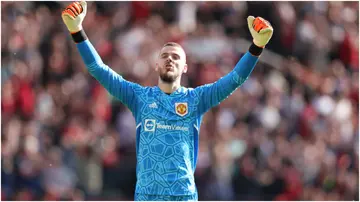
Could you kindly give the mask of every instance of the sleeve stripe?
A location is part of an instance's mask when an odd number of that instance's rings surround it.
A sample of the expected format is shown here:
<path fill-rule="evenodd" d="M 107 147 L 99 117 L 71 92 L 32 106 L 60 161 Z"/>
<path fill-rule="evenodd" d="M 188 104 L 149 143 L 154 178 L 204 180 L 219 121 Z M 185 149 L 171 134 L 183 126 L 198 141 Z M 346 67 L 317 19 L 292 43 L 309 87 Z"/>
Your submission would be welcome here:
<path fill-rule="evenodd" d="M 136 127 L 137 130 L 140 125 L 141 127 L 141 123 L 139 123 Z"/>
<path fill-rule="evenodd" d="M 199 129 L 198 128 L 195 124 L 193 125 L 195 129 L 199 132 Z"/>

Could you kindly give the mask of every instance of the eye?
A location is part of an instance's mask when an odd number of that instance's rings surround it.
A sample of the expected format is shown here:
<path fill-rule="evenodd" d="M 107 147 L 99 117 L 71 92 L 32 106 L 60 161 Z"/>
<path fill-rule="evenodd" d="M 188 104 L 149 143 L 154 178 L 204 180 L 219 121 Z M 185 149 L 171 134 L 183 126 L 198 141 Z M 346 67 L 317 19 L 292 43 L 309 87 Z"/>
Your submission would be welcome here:
<path fill-rule="evenodd" d="M 180 56 L 176 54 L 175 55 L 174 53 L 173 58 L 176 60 L 180 59 Z"/>

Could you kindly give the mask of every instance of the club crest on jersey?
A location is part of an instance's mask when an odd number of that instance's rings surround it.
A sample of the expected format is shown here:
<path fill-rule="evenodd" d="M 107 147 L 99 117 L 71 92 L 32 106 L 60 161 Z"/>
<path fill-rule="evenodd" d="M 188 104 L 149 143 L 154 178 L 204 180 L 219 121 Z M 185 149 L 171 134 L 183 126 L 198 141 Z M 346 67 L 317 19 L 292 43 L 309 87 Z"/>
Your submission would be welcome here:
<path fill-rule="evenodd" d="M 185 116 L 188 112 L 188 104 L 184 102 L 182 103 L 175 103 L 175 108 L 176 114 L 178 114 L 180 116 Z"/>

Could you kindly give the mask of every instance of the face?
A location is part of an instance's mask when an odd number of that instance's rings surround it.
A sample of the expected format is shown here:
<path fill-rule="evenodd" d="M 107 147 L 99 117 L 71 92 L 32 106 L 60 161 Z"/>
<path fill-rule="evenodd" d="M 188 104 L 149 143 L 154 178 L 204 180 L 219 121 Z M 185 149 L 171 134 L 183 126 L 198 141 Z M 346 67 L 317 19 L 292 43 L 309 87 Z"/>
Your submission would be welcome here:
<path fill-rule="evenodd" d="M 156 71 L 158 71 L 160 76 L 161 80 L 167 83 L 172 83 L 182 76 L 181 75 L 187 71 L 186 58 L 184 50 L 182 48 L 174 46 L 166 46 L 164 47 L 163 47 L 159 55 L 158 62 L 157 60 L 156 67 Z"/>

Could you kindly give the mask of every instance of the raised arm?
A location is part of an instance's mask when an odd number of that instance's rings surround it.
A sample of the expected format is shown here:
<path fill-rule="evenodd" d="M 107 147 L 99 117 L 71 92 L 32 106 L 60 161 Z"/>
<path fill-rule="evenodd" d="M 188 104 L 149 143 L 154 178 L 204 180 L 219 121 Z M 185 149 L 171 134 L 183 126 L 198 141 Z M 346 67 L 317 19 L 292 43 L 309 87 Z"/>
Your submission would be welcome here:
<path fill-rule="evenodd" d="M 249 15 L 248 20 L 249 29 L 253 38 L 253 42 L 248 51 L 239 61 L 231 72 L 214 83 L 201 86 L 196 88 L 195 91 L 198 96 L 200 101 L 198 107 L 199 113 L 202 114 L 204 113 L 212 107 L 217 105 L 229 96 L 239 87 L 246 81 L 250 74 L 253 70 L 263 49 L 268 42 L 272 36 L 273 30 L 269 22 L 261 18 L 255 18 Z"/>
<path fill-rule="evenodd" d="M 71 35 L 86 66 L 91 75 L 99 81 L 103 87 L 105 87 L 110 94 L 117 98 L 123 103 L 132 111 L 134 112 L 136 103 L 136 90 L 138 90 L 142 87 L 140 85 L 130 82 L 126 80 L 106 65 L 105 65 L 95 49 L 91 43 L 88 39 L 81 25 L 84 18 L 86 14 L 87 3 L 84 1 L 80 2 L 75 2 L 71 4 L 63 11 L 62 16 L 63 20 L 71 34 Z"/>

